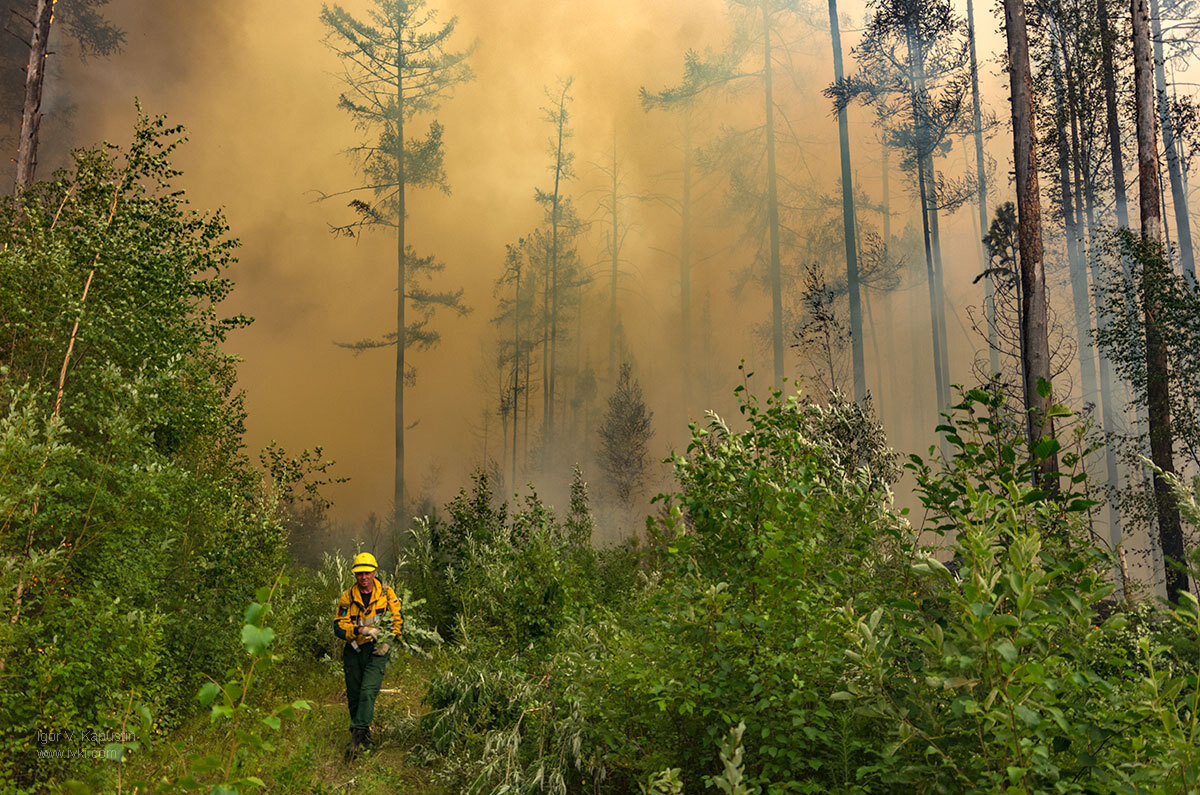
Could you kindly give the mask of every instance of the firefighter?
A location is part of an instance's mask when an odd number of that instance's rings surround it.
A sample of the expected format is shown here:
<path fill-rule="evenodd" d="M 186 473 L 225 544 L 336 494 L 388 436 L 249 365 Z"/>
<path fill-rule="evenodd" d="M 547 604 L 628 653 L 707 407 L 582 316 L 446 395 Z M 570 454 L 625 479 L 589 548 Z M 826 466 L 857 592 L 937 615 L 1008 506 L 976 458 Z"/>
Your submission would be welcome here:
<path fill-rule="evenodd" d="M 346 642 L 343 654 L 343 662 L 351 737 L 345 753 L 348 759 L 355 757 L 359 750 L 371 745 L 370 728 L 375 704 L 387 665 L 391 644 L 377 641 L 381 633 L 380 623 L 384 613 L 390 612 L 393 632 L 398 639 L 402 629 L 401 605 L 393 589 L 376 577 L 377 561 L 371 553 L 364 552 L 355 556 L 351 567 L 356 582 L 339 598 L 334 630 L 336 636 Z"/>

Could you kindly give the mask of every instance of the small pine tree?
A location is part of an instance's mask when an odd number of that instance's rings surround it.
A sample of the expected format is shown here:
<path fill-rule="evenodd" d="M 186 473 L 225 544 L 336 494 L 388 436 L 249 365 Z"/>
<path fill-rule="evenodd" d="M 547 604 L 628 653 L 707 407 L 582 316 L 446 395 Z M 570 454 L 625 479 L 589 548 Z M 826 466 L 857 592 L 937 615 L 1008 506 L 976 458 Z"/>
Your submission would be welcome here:
<path fill-rule="evenodd" d="M 572 482 L 570 488 L 569 510 L 564 527 L 565 540 L 574 547 L 582 548 L 590 546 L 594 528 L 594 520 L 589 507 L 589 499 L 587 485 L 580 467 L 576 464 L 573 468 Z"/>
<path fill-rule="evenodd" d="M 600 463 L 612 492 L 627 508 L 635 495 L 644 484 L 648 443 L 654 434 L 651 425 L 653 413 L 647 410 L 639 382 L 633 379 L 631 365 L 626 361 L 621 367 L 616 389 L 609 398 L 607 411 L 600 429 L 601 442 Z"/>

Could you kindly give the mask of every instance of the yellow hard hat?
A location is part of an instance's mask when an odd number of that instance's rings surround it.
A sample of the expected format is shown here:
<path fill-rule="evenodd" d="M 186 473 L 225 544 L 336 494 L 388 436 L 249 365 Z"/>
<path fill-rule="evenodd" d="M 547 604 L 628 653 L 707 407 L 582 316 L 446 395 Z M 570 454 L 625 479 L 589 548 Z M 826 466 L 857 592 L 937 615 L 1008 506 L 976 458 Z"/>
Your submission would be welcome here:
<path fill-rule="evenodd" d="M 356 555 L 353 561 L 352 568 L 353 573 L 359 573 L 373 571 L 377 569 L 377 561 L 371 553 L 363 552 Z"/>

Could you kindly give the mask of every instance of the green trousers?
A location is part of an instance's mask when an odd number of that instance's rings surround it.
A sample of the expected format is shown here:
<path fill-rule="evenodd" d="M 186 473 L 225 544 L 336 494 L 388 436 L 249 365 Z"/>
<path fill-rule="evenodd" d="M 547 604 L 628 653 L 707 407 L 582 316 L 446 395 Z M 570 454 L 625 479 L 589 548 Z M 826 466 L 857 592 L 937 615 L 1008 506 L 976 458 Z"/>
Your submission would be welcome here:
<path fill-rule="evenodd" d="M 375 702 L 380 690 L 388 659 L 387 655 L 377 656 L 372 653 L 375 644 L 368 644 L 357 651 L 348 645 L 344 649 L 343 664 L 351 729 L 368 729 L 372 721 Z"/>

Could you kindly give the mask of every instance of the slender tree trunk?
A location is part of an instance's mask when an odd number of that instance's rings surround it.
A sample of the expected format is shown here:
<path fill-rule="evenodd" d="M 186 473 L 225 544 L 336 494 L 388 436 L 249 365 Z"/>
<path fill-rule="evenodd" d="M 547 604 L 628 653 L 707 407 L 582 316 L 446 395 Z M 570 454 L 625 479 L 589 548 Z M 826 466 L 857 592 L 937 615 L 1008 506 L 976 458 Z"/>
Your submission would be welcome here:
<path fill-rule="evenodd" d="M 988 259 L 983 245 L 982 234 L 989 226 L 987 203 L 987 181 L 984 157 L 981 110 L 976 50 L 975 29 L 973 18 L 973 0 L 967 0 L 968 37 L 972 96 L 973 132 L 975 147 L 978 213 L 979 217 L 979 238 L 977 248 L 982 266 L 986 270 L 988 266 Z M 993 376 L 1000 372 L 998 334 L 996 326 L 996 316 L 993 279 L 990 275 L 984 278 L 985 294 L 985 311 L 989 348 L 989 376 Z"/>
<path fill-rule="evenodd" d="M 863 327 L 860 288 L 859 284 L 855 213 L 848 129 L 847 109 L 844 103 L 838 103 L 837 107 L 843 202 L 843 227 L 851 333 L 853 376 L 855 400 L 861 403 L 866 398 L 865 367 L 863 345 Z M 841 84 L 843 77 L 843 67 L 839 25 L 836 0 L 829 0 L 828 7 L 830 22 L 835 84 Z"/>
<path fill-rule="evenodd" d="M 529 466 L 528 456 L 529 448 L 530 410 L 530 397 L 532 370 L 531 357 L 533 336 L 531 335 L 530 351 L 526 353 L 524 363 L 525 369 L 523 403 L 523 432 L 521 457 L 524 464 L 524 468 L 527 473 Z M 534 299 L 534 294 L 531 289 L 531 318 Z"/>
<path fill-rule="evenodd" d="M 931 127 L 929 115 L 924 56 L 924 46 L 918 37 L 910 31 L 910 58 L 916 84 L 917 103 L 918 159 L 924 161 L 925 187 L 924 207 L 928 225 L 929 243 L 932 255 L 932 267 L 933 289 L 936 299 L 931 307 L 941 356 L 936 376 L 942 397 L 942 408 L 948 405 L 951 399 L 950 393 L 948 340 L 946 328 L 946 302 L 943 279 L 943 266 L 940 239 L 939 211 L 937 204 L 935 171 L 930 142 L 927 137 Z"/>
<path fill-rule="evenodd" d="M 1025 408 L 1030 417 L 1032 442 L 1054 436 L 1053 422 L 1048 412 L 1052 404 L 1052 392 L 1042 396 L 1038 390 L 1039 382 L 1051 382 L 1048 322 L 1035 131 L 1033 124 L 1032 80 L 1023 0 L 1004 0 L 1005 22 L 1009 68 L 1014 144 L 1014 157 L 1019 225 L 1019 249 L 1022 315 L 1021 351 L 1024 368 Z M 1050 474 L 1057 471 L 1057 454 L 1042 460 L 1040 479 L 1045 489 L 1056 493 L 1057 486 Z"/>
<path fill-rule="evenodd" d="M 618 337 L 618 317 L 617 304 L 619 269 L 617 197 L 618 196 L 616 139 L 614 133 L 611 192 L 610 270 L 610 320 L 609 362 L 608 366 L 610 383 L 615 383 Z"/>
<path fill-rule="evenodd" d="M 1106 122 L 1108 131 L 1116 217 L 1118 228 L 1130 229 L 1127 194 L 1116 92 L 1116 73 L 1114 63 L 1113 44 L 1107 0 L 1097 0 L 1097 17 L 1101 28 L 1102 62 L 1106 110 Z M 1131 260 L 1123 255 L 1120 260 L 1124 278 L 1127 313 L 1131 329 L 1139 326 L 1136 311 L 1135 283 Z M 1147 408 L 1139 403 L 1135 406 L 1134 417 L 1135 426 L 1141 428 L 1148 424 Z M 1148 484 L 1152 479 L 1148 467 L 1142 467 L 1143 482 Z"/>
<path fill-rule="evenodd" d="M 1096 188 L 1094 176 L 1083 164 L 1092 162 L 1092 147 L 1096 142 L 1078 133 L 1082 101 L 1074 71 L 1068 63 L 1067 73 L 1068 89 L 1072 120 L 1072 137 L 1074 150 L 1076 181 L 1080 185 L 1086 209 L 1087 240 L 1092 253 L 1087 259 L 1093 286 L 1102 284 L 1099 259 L 1095 254 L 1097 247 Z M 1103 346 L 1096 345 L 1099 368 L 1101 419 L 1106 441 L 1104 448 L 1106 482 L 1115 488 L 1120 484 L 1120 473 L 1115 448 L 1113 443 L 1119 430 L 1117 426 L 1117 407 L 1112 364 Z M 1122 541 L 1121 517 L 1114 500 L 1107 500 L 1106 511 L 1111 549 L 1117 552 Z M 1098 302 L 1096 312 L 1096 322 L 1098 330 L 1105 331 L 1112 321 Z M 1125 596 L 1125 578 L 1119 567 L 1113 574 L 1120 598 Z"/>
<path fill-rule="evenodd" d="M 550 289 L 551 303 L 550 307 L 549 356 L 548 380 L 546 390 L 546 405 L 544 438 L 543 442 L 544 458 L 552 452 L 552 446 L 555 430 L 555 399 L 557 364 L 558 290 L 559 253 L 560 187 L 563 165 L 563 138 L 565 122 L 565 107 L 566 87 L 564 86 L 559 105 L 554 188 L 552 210 L 552 235 Z"/>
<path fill-rule="evenodd" d="M 768 0 L 764 0 L 761 7 L 763 19 L 764 97 L 767 170 L 767 218 L 769 245 L 769 260 L 772 309 L 772 343 L 774 367 L 774 383 L 781 386 L 785 372 L 782 321 L 782 281 L 779 233 L 779 212 L 777 192 L 772 62 L 770 7 Z"/>
<path fill-rule="evenodd" d="M 951 395 L 949 371 L 949 358 L 946 312 L 947 302 L 944 287 L 944 270 L 940 242 L 940 218 L 936 192 L 935 172 L 932 155 L 927 155 L 926 172 L 930 235 L 934 264 L 934 274 L 937 298 L 936 311 L 937 330 L 942 357 L 941 366 L 939 370 L 942 392 L 947 406 L 952 399 Z"/>
<path fill-rule="evenodd" d="M 17 165 L 15 183 L 16 191 L 20 192 L 34 180 L 37 162 L 37 154 L 48 40 L 51 28 L 56 0 L 37 0 L 25 80 L 25 93 L 17 156 Z"/>
<path fill-rule="evenodd" d="M 549 389 L 550 375 L 550 343 L 551 309 L 552 258 L 547 251 L 547 271 L 543 283 L 542 363 L 543 377 L 543 403 L 541 457 L 540 465 L 543 470 L 547 467 L 550 404 L 551 394 Z"/>
<path fill-rule="evenodd" d="M 1163 554 L 1168 599 L 1175 604 L 1188 586 L 1184 555 L 1181 521 L 1176 500 L 1162 473 L 1174 473 L 1167 352 L 1159 327 L 1161 312 L 1159 289 L 1171 277 L 1162 244 L 1162 227 L 1154 111 L 1153 66 L 1148 6 L 1148 0 L 1131 0 L 1139 177 L 1139 202 L 1143 242 L 1151 249 L 1142 270 L 1147 367 L 1147 400 L 1152 461 L 1158 469 L 1153 479 L 1160 543 Z"/>
<path fill-rule="evenodd" d="M 1129 228 L 1126 187 L 1122 153 L 1117 100 L 1113 49 L 1107 5 L 1107 0 L 1097 0 L 1097 16 L 1101 29 L 1102 58 L 1107 122 L 1114 187 L 1114 198 L 1118 227 Z"/>
<path fill-rule="evenodd" d="M 692 146 L 692 122 L 689 111 L 684 111 L 688 114 L 685 118 L 684 151 L 680 213 L 681 222 L 680 263 L 681 333 L 683 401 L 685 407 L 690 408 L 693 385 L 692 367 L 691 290 L 691 188 L 693 159 Z"/>
<path fill-rule="evenodd" d="M 404 55 L 398 56 L 396 94 L 397 108 L 401 109 L 396 118 L 397 129 L 396 158 L 398 191 L 397 262 L 397 341 L 395 387 L 395 453 L 394 510 L 402 529 L 405 519 L 405 444 L 404 399 L 406 356 L 406 241 L 405 237 L 406 211 L 405 199 L 406 175 L 404 152 L 404 121 L 403 116 L 404 98 L 403 83 Z"/>
<path fill-rule="evenodd" d="M 948 405 L 949 400 L 944 390 L 941 375 L 944 364 L 944 353 L 938 328 L 938 295 L 931 241 L 929 205 L 927 190 L 927 183 L 923 158 L 919 158 L 917 164 L 917 174 L 922 222 L 928 291 L 929 295 L 934 377 L 938 413 Z"/>
<path fill-rule="evenodd" d="M 520 318 L 521 295 L 520 290 L 521 278 L 521 264 L 519 254 L 515 264 L 514 323 L 514 355 L 512 401 L 512 450 L 511 455 L 512 479 L 510 491 L 516 493 L 518 473 L 517 467 L 518 455 L 518 417 L 521 353 Z"/>
<path fill-rule="evenodd" d="M 1063 69 L 1059 43 L 1052 44 L 1052 71 L 1057 103 L 1056 120 L 1056 135 L 1061 201 L 1076 329 L 1077 353 L 1081 376 L 1081 397 L 1084 402 L 1095 401 L 1096 381 L 1095 365 L 1091 347 L 1090 314 L 1086 266 L 1080 251 L 1080 232 L 1075 204 L 1078 197 L 1073 195 L 1071 176 L 1071 162 L 1069 120 L 1069 100 L 1063 77 Z"/>
<path fill-rule="evenodd" d="M 1172 196 L 1180 264 L 1191 285 L 1195 285 L 1195 267 L 1186 192 L 1183 183 L 1182 171 L 1165 77 L 1165 63 L 1158 0 L 1151 0 L 1151 27 L 1155 65 L 1155 78 L 1158 110 Z"/>
<path fill-rule="evenodd" d="M 882 396 L 884 392 L 884 387 L 881 366 L 881 359 L 876 326 L 873 316 L 871 303 L 869 286 L 862 286 L 862 295 L 866 325 L 869 329 L 873 352 L 873 361 L 875 373 L 876 389 L 872 394 L 874 407 L 877 417 L 882 421 L 883 411 Z M 862 227 L 856 222 L 855 230 L 857 250 L 862 250 Z M 864 392 L 864 400 L 868 393 Z"/>
<path fill-rule="evenodd" d="M 930 199 L 927 188 L 926 169 L 926 160 L 921 151 L 922 145 L 918 143 L 915 161 L 916 165 L 930 310 L 930 314 L 935 391 L 937 404 L 935 415 L 947 406 L 949 399 L 944 390 L 941 375 L 944 364 L 944 351 L 938 325 L 938 294 L 930 225 Z M 917 78 L 917 63 L 920 57 L 916 50 L 916 38 L 910 27 L 907 33 L 907 42 L 913 81 L 911 101 L 914 129 L 924 130 L 923 98 Z"/>

